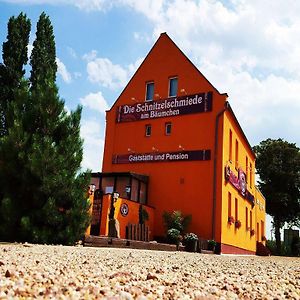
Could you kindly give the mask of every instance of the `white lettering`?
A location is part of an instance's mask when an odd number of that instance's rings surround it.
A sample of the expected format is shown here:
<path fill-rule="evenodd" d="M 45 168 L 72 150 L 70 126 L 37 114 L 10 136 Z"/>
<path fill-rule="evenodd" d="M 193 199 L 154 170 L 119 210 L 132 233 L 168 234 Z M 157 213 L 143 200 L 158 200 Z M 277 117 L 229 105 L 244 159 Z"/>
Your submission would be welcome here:
<path fill-rule="evenodd" d="M 187 153 L 183 153 L 173 154 L 167 153 L 166 156 L 166 160 L 187 160 L 189 159 L 189 155 Z"/>
<path fill-rule="evenodd" d="M 130 113 L 134 113 L 135 109 L 136 108 L 128 105 L 124 105 L 123 110 L 124 108 L 124 114 Z"/>

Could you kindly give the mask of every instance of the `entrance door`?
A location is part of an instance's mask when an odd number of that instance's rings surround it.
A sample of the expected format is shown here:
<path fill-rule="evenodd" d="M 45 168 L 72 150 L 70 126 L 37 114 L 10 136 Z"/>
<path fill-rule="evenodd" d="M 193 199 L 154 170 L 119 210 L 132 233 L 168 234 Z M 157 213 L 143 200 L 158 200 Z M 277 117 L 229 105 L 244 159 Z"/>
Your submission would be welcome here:
<path fill-rule="evenodd" d="M 102 205 L 102 192 L 98 188 L 94 193 L 94 199 L 92 209 L 92 217 L 90 234 L 92 235 L 99 236 L 100 234 L 101 217 Z"/>

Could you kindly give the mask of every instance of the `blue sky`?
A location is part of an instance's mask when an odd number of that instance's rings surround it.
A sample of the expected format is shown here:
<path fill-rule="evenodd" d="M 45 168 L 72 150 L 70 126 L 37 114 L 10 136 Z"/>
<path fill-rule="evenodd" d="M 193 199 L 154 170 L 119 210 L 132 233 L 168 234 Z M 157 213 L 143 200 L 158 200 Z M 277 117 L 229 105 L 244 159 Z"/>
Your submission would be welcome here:
<path fill-rule="evenodd" d="M 300 137 L 299 133 L 300 121 L 299 113 L 300 109 L 300 1 L 288 0 L 251 0 L 229 0 L 225 1 L 207 0 L 48 0 L 0 0 L 0 43 L 5 42 L 7 31 L 7 22 L 10 16 L 25 12 L 32 22 L 32 29 L 30 43 L 34 40 L 36 22 L 41 12 L 45 11 L 51 18 L 56 39 L 58 70 L 57 80 L 61 97 L 65 99 L 67 108 L 72 110 L 79 104 L 83 105 L 81 133 L 85 141 L 83 167 L 97 171 L 101 169 L 105 123 L 105 109 L 109 108 L 118 96 L 161 32 L 167 32 L 170 36 L 220 92 L 228 92 L 229 100 L 251 144 L 254 145 L 267 138 L 283 138 L 300 146 Z"/>

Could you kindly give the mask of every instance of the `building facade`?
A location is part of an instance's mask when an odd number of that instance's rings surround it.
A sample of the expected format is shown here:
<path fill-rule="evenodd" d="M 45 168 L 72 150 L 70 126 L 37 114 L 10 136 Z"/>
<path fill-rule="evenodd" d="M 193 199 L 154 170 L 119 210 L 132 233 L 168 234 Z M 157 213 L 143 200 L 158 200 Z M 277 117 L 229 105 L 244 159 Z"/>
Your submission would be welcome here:
<path fill-rule="evenodd" d="M 99 192 L 100 206 L 95 209 L 94 234 L 107 234 L 107 213 L 109 200 L 104 197 L 116 190 L 121 196 L 114 213 L 120 224 L 120 237 L 125 238 L 127 233 L 125 229 L 128 223 L 138 222 L 141 206 L 148 212 L 149 217 L 148 221 L 150 239 L 166 235 L 162 216 L 164 211 L 180 210 L 184 214 L 192 214 L 192 220 L 189 230 L 204 239 L 214 239 L 218 244 L 220 253 L 241 253 L 250 254 L 256 252 L 256 242 L 265 243 L 265 200 L 255 185 L 255 155 L 227 99 L 227 94 L 220 93 L 203 75 L 183 53 L 165 32 L 158 39 L 143 62 L 106 115 L 106 131 L 102 173 L 93 173 L 93 182 Z"/>

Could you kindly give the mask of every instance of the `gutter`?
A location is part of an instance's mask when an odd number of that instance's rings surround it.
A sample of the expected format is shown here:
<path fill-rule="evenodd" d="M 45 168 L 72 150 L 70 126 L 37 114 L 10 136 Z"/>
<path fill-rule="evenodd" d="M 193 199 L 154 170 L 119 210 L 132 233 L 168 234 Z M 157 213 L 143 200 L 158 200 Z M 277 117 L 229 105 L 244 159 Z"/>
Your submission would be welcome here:
<path fill-rule="evenodd" d="M 224 108 L 217 114 L 215 122 L 215 136 L 214 151 L 214 155 L 213 174 L 213 201 L 212 220 L 212 240 L 215 240 L 215 229 L 216 209 L 216 197 L 217 191 L 216 191 L 217 171 L 217 166 L 218 146 L 218 141 L 219 133 L 218 135 L 219 122 L 220 118 L 224 113 L 224 112 L 230 108 L 229 104 L 226 100 Z"/>

